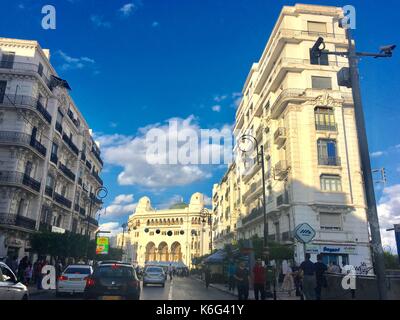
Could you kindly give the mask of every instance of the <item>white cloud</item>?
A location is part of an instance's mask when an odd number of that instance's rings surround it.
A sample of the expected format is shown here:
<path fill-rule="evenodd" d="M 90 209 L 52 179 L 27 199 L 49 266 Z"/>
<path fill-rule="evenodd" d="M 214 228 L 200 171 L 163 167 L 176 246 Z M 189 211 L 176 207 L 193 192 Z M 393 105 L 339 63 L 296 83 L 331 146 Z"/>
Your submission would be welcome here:
<path fill-rule="evenodd" d="M 61 50 L 58 50 L 57 53 L 61 58 L 63 60 L 63 64 L 61 65 L 61 69 L 63 70 L 78 69 L 82 69 L 86 67 L 88 67 L 93 68 L 95 64 L 95 60 L 88 57 L 81 57 L 79 58 L 73 57 Z"/>
<path fill-rule="evenodd" d="M 126 17 L 131 15 L 134 11 L 136 9 L 136 5 L 135 7 L 134 3 L 126 3 L 128 4 L 124 4 L 119 10 L 119 11 L 122 15 Z"/>
<path fill-rule="evenodd" d="M 19 3 L 21 4 L 18 4 L 18 8 L 21 9 L 25 9 L 25 5 L 23 3 Z"/>
<path fill-rule="evenodd" d="M 386 229 L 393 228 L 394 224 L 400 224 L 400 184 L 387 187 L 383 190 L 383 195 L 379 201 L 378 210 L 381 231 L 382 241 L 383 246 L 390 246 L 394 250 L 396 247 L 395 239 L 394 235 L 394 231 L 386 231 Z"/>
<path fill-rule="evenodd" d="M 119 125 L 115 122 L 110 122 L 109 125 L 111 128 L 115 128 Z"/>
<path fill-rule="evenodd" d="M 152 23 L 152 27 L 154 28 L 159 26 L 159 22 L 155 21 Z"/>
<path fill-rule="evenodd" d="M 219 103 L 227 99 L 228 97 L 228 95 L 219 95 L 215 96 L 213 100 L 218 103 Z"/>
<path fill-rule="evenodd" d="M 204 201 L 206 206 L 211 206 L 212 204 L 212 199 L 206 195 L 204 195 Z"/>
<path fill-rule="evenodd" d="M 100 224 L 99 228 L 103 231 L 110 231 L 111 233 L 107 235 L 111 237 L 115 236 L 123 231 L 122 228 L 118 222 L 109 222 L 101 224 Z"/>
<path fill-rule="evenodd" d="M 196 124 L 194 115 L 185 119 L 177 118 L 170 119 L 163 124 L 157 123 L 139 129 L 136 136 L 127 136 L 119 134 L 107 135 L 96 134 L 96 139 L 100 144 L 105 163 L 112 166 L 122 167 L 122 171 L 118 174 L 118 183 L 121 185 L 140 185 L 152 189 L 188 185 L 201 180 L 206 179 L 211 177 L 210 167 L 190 164 L 161 164 L 149 161 L 147 154 L 148 144 L 146 140 L 146 134 L 152 129 L 161 130 L 165 135 L 167 142 L 176 140 L 176 133 L 170 132 L 168 122 L 173 121 L 177 121 L 177 131 L 178 135 L 192 129 L 199 134 L 201 128 Z M 212 154 L 215 152 L 220 152 L 224 146 L 217 144 L 208 144 L 195 151 L 198 159 L 203 153 Z M 168 154 L 168 150 L 166 153 L 160 153 L 154 160 L 160 159 Z M 223 129 L 231 129 L 227 125 Z"/>
<path fill-rule="evenodd" d="M 133 213 L 136 208 L 137 204 L 138 203 L 133 203 L 133 194 L 122 194 L 117 196 L 116 196 L 111 204 L 104 208 L 99 211 L 100 216 L 104 219 L 117 218 L 127 216 Z"/>
<path fill-rule="evenodd" d="M 105 28 L 109 28 L 111 27 L 111 23 L 107 21 L 105 21 L 103 17 L 98 15 L 93 14 L 93 15 L 90 16 L 90 20 L 94 26 L 98 28 L 102 27 Z"/>
<path fill-rule="evenodd" d="M 133 194 L 122 194 L 115 197 L 114 202 L 115 204 L 128 203 L 133 202 Z"/>
<path fill-rule="evenodd" d="M 384 153 L 383 151 L 375 151 L 377 152 L 372 152 L 370 155 L 370 157 L 376 157 L 374 158 L 379 157 L 385 154 Z"/>
<path fill-rule="evenodd" d="M 210 108 L 215 112 L 220 112 L 221 110 L 221 105 L 215 105 Z"/>

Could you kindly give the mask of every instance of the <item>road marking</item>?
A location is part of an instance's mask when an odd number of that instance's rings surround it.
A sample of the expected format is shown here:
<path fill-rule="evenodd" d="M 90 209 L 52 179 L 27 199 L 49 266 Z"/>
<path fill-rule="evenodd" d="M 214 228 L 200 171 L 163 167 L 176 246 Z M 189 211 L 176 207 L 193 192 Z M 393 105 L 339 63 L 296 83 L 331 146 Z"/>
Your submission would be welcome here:
<path fill-rule="evenodd" d="M 173 286 L 173 280 L 172 278 L 170 285 L 168 297 L 168 300 L 172 300 Z"/>

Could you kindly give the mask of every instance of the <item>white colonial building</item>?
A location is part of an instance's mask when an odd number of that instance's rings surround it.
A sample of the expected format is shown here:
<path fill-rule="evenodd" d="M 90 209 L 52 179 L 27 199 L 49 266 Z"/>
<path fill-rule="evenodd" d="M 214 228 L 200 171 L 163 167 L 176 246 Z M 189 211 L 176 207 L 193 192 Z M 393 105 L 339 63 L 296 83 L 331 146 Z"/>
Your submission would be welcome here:
<path fill-rule="evenodd" d="M 371 252 L 363 184 L 352 93 L 350 89 L 337 85 L 337 72 L 348 64 L 347 58 L 323 54 L 319 57 L 312 56 L 310 51 L 318 37 L 323 37 L 328 51 L 348 51 L 348 42 L 344 29 L 340 28 L 338 21 L 343 15 L 342 8 L 299 4 L 294 6 L 284 6 L 259 61 L 253 64 L 243 87 L 243 98 L 236 112 L 235 135 L 240 138 L 243 134 L 252 134 L 264 148 L 265 173 L 268 239 L 295 246 L 295 260 L 300 263 L 304 257 L 303 245 L 294 238 L 294 230 L 300 223 L 307 223 L 315 229 L 316 237 L 306 248 L 315 262 L 316 254 L 323 253 L 325 262 L 349 263 L 355 266 L 365 263 L 371 267 Z M 255 235 L 262 237 L 264 229 L 263 218 L 261 166 L 256 164 L 245 174 L 227 174 L 222 182 L 214 188 L 213 201 L 216 224 L 223 224 L 222 228 L 215 226 L 214 236 L 223 238 L 229 232 L 234 233 L 224 241 L 229 244 L 232 239 L 248 239 Z M 235 230 L 225 222 L 230 216 L 234 222 L 238 214 L 238 218 Z M 239 158 L 235 167 L 243 170 L 244 164 Z"/>
<path fill-rule="evenodd" d="M 100 156 L 99 146 L 94 142 L 88 125 L 69 94 L 70 88 L 66 80 L 60 79 L 50 63 L 50 52 L 41 48 L 37 41 L 32 41 L 0 38 L 0 258 L 9 255 L 22 256 L 30 252 L 29 235 L 37 230 L 45 230 L 61 232 L 66 230 L 86 235 L 87 229 L 92 236 L 98 225 L 95 215 L 102 203 L 95 197 L 96 190 L 104 184 L 99 176 L 103 163 Z"/>
<path fill-rule="evenodd" d="M 171 208 L 163 210 L 156 210 L 152 208 L 149 197 L 142 197 L 139 201 L 135 211 L 129 218 L 128 223 L 128 229 L 125 233 L 124 247 L 128 261 L 142 266 L 147 262 L 180 262 L 189 267 L 192 265 L 192 259 L 210 253 L 210 230 L 209 219 L 201 213 L 205 211 L 204 195 L 200 193 L 195 193 L 192 196 L 188 205 L 182 203 L 174 205 Z M 122 233 L 118 237 L 118 247 L 122 246 Z"/>

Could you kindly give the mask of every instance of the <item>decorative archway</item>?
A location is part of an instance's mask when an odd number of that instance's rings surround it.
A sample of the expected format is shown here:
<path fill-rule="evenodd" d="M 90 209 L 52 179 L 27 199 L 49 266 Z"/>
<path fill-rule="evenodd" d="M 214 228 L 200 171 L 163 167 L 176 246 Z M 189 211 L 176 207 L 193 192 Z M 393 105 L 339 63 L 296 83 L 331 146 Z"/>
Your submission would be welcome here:
<path fill-rule="evenodd" d="M 154 243 L 155 242 L 149 242 L 146 246 L 145 258 L 145 262 L 150 261 L 155 261 L 156 259 L 156 247 Z"/>
<path fill-rule="evenodd" d="M 158 247 L 158 261 L 166 262 L 169 261 L 168 246 L 166 242 L 161 242 Z"/>
<path fill-rule="evenodd" d="M 182 257 L 181 244 L 178 242 L 173 242 L 171 246 L 171 255 L 170 260 L 174 262 L 178 262 L 182 261 Z"/>

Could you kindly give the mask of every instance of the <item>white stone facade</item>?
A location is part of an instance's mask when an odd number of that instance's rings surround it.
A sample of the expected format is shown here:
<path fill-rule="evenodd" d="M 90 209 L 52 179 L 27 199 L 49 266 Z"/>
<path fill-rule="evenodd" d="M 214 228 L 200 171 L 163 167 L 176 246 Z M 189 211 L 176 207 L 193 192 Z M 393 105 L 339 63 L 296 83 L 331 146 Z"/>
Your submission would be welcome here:
<path fill-rule="evenodd" d="M 92 237 L 98 225 L 94 215 L 102 205 L 95 197 L 95 192 L 103 183 L 99 175 L 103 165 L 99 148 L 93 140 L 88 125 L 70 96 L 67 82 L 60 79 L 49 61 L 50 55 L 49 50 L 43 50 L 36 41 L 32 41 L 0 38 L 0 258 L 9 255 L 22 256 L 29 253 L 29 234 L 39 230 L 51 230 L 56 227 L 77 233 L 86 234 L 87 228 Z M 92 202 L 91 213 L 89 214 L 90 202 Z"/>

